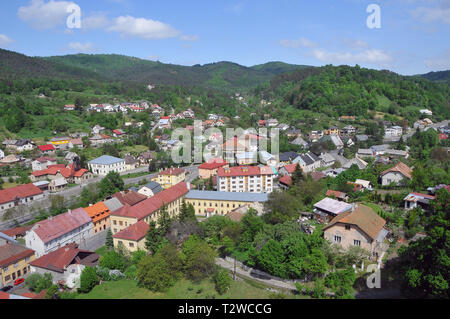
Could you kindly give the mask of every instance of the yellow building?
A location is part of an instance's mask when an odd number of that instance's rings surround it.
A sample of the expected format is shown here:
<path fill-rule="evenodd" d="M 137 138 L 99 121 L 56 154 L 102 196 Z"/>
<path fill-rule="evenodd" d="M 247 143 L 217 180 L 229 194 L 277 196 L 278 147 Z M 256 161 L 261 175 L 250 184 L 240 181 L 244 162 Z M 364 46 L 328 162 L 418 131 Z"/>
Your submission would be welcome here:
<path fill-rule="evenodd" d="M 195 210 L 195 214 L 198 216 L 204 216 L 209 217 L 213 215 L 220 215 L 224 216 L 237 208 L 245 206 L 249 206 L 254 203 L 265 203 L 268 199 L 268 195 L 264 193 L 224 192 L 191 190 L 186 196 L 186 204 L 192 204 Z"/>
<path fill-rule="evenodd" d="M 146 235 L 149 229 L 149 225 L 143 220 L 138 221 L 140 222 L 135 223 L 119 232 L 114 235 L 113 236 L 114 247 L 119 247 L 121 244 L 127 249 L 131 252 L 133 252 L 139 249 L 141 250 L 145 250 L 145 241 Z"/>
<path fill-rule="evenodd" d="M 328 135 L 339 135 L 339 129 L 337 127 L 333 126 L 332 126 L 327 130 L 325 130 L 325 134 Z"/>
<path fill-rule="evenodd" d="M 70 138 L 68 137 L 56 137 L 51 140 L 50 143 L 55 146 L 59 146 L 69 144 Z"/>
<path fill-rule="evenodd" d="M 0 288 L 9 285 L 14 285 L 14 281 L 19 278 L 23 278 L 30 271 L 30 267 L 29 263 L 35 259 L 35 252 L 32 250 L 20 245 L 13 243 L 7 243 L 7 244 L 0 246 Z"/>
<path fill-rule="evenodd" d="M 189 191 L 186 183 L 182 182 L 153 196 L 133 206 L 127 204 L 119 209 L 110 213 L 110 218 L 111 230 L 113 234 L 114 243 L 114 247 L 118 247 L 120 240 L 129 250 L 136 249 L 142 246 L 140 235 L 142 228 L 137 228 L 136 224 L 142 221 L 149 225 L 151 221 L 157 221 L 163 205 L 171 218 L 179 215 L 184 197 Z M 129 235 L 133 233 L 138 233 L 135 235 Z M 129 245 L 131 241 L 133 245 Z"/>
<path fill-rule="evenodd" d="M 170 168 L 166 170 L 161 172 L 155 177 L 150 180 L 160 183 L 159 184 L 163 187 L 161 188 L 167 189 L 180 183 L 185 181 L 186 174 L 184 169 L 180 168 Z"/>

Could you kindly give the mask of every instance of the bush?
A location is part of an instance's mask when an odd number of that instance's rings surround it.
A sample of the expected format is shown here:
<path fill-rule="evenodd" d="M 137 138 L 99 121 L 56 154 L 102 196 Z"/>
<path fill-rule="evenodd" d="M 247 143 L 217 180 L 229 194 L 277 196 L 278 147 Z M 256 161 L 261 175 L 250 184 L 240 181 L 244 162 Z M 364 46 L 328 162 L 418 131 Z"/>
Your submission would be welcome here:
<path fill-rule="evenodd" d="M 130 280 L 134 280 L 136 278 L 138 270 L 138 267 L 134 264 L 127 268 L 127 269 L 124 274 L 126 278 Z"/>
<path fill-rule="evenodd" d="M 104 281 L 109 281 L 111 279 L 109 273 L 110 270 L 109 269 L 105 267 L 97 266 L 96 270 L 96 274 Z"/>
<path fill-rule="evenodd" d="M 146 252 L 142 250 L 138 249 L 137 251 L 133 252 L 132 256 L 131 261 L 133 265 L 138 265 L 140 261 L 141 261 L 144 256 L 146 256 Z"/>
<path fill-rule="evenodd" d="M 175 281 L 174 278 L 169 271 L 170 266 L 159 253 L 154 256 L 146 256 L 139 262 L 137 277 L 139 287 L 144 287 L 150 290 L 158 292 L 163 292 L 173 285 Z"/>
<path fill-rule="evenodd" d="M 127 262 L 124 256 L 121 256 L 118 252 L 114 251 L 110 251 L 100 258 L 99 264 L 102 268 L 103 267 L 107 268 L 111 270 L 119 270 L 122 272 L 124 271 L 127 265 Z"/>
<path fill-rule="evenodd" d="M 231 286 L 232 282 L 232 278 L 226 269 L 222 269 L 215 274 L 214 278 L 213 278 L 215 283 L 216 289 L 219 294 L 224 294 Z"/>
<path fill-rule="evenodd" d="M 94 267 L 87 266 L 83 271 L 80 278 L 80 288 L 77 290 L 82 293 L 87 293 L 89 292 L 98 284 L 99 280 L 98 276 Z"/>
<path fill-rule="evenodd" d="M 52 285 L 52 286 L 48 288 L 45 294 L 45 299 L 58 299 L 60 298 L 58 292 L 58 286 L 56 285 Z"/>
<path fill-rule="evenodd" d="M 46 273 L 43 275 L 36 273 L 32 274 L 30 274 L 25 281 L 26 286 L 31 290 L 36 293 L 39 293 L 46 289 L 50 288 L 53 284 L 53 282 L 52 277 L 50 273 Z"/>
<path fill-rule="evenodd" d="M 326 293 L 327 291 L 324 283 L 324 279 L 319 278 L 321 279 L 316 279 L 314 283 L 314 287 L 312 291 L 312 297 L 314 298 L 318 298 L 322 299 L 326 297 Z"/>

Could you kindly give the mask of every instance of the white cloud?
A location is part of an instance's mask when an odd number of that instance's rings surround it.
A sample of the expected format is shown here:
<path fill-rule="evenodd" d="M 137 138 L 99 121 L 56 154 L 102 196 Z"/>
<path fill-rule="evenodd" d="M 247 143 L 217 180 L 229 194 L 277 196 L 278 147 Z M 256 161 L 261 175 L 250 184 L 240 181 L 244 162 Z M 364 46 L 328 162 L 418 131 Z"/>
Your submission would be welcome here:
<path fill-rule="evenodd" d="M 94 14 L 82 19 L 82 29 L 84 30 L 97 29 L 101 29 L 107 27 L 111 23 L 107 16 L 104 14 Z"/>
<path fill-rule="evenodd" d="M 180 40 L 185 41 L 191 42 L 199 40 L 199 36 L 197 35 L 182 35 L 181 37 L 180 35 Z"/>
<path fill-rule="evenodd" d="M 447 51 L 435 57 L 429 58 L 424 61 L 425 65 L 432 69 L 437 71 L 440 70 L 446 70 L 450 69 L 450 50 L 447 50 Z"/>
<path fill-rule="evenodd" d="M 317 59 L 323 62 L 330 63 L 354 64 L 361 63 L 365 63 L 385 66 L 394 60 L 389 54 L 377 49 L 368 49 L 361 52 L 356 53 L 348 52 L 330 52 L 320 49 L 313 49 L 313 56 Z"/>
<path fill-rule="evenodd" d="M 355 49 L 365 49 L 369 48 L 369 47 L 368 43 L 362 40 L 358 40 L 344 39 L 343 42 L 346 46 L 349 46 Z"/>
<path fill-rule="evenodd" d="M 317 43 L 314 42 L 302 37 L 302 38 L 295 40 L 287 40 L 285 39 L 280 41 L 280 44 L 284 47 L 294 48 L 305 47 L 312 48 L 317 46 Z"/>
<path fill-rule="evenodd" d="M 62 25 L 69 14 L 66 12 L 67 8 L 70 4 L 74 4 L 74 2 L 61 1 L 57 1 L 51 0 L 48 3 L 43 0 L 32 0 L 27 6 L 23 6 L 19 7 L 18 12 L 18 17 L 22 20 L 28 23 L 33 27 L 39 29 L 50 29 L 59 25 Z"/>
<path fill-rule="evenodd" d="M 97 52 L 99 51 L 95 48 L 94 48 L 93 44 L 89 42 L 85 43 L 75 42 L 70 42 L 68 46 L 68 50 L 72 52 L 79 53 L 92 53 Z"/>
<path fill-rule="evenodd" d="M 121 16 L 113 20 L 114 21 L 113 25 L 106 30 L 120 33 L 123 37 L 128 36 L 139 37 L 145 39 L 162 39 L 175 37 L 179 36 L 180 32 L 171 26 L 162 22 L 149 19 L 141 18 L 135 18 L 131 16 Z"/>
<path fill-rule="evenodd" d="M 450 24 L 450 1 L 443 1 L 440 7 L 419 7 L 415 9 L 410 12 L 411 16 L 415 19 L 422 22 L 439 22 L 447 24 Z"/>
<path fill-rule="evenodd" d="M 0 35 L 0 47 L 6 47 L 14 41 L 7 36 L 2 34 L 0 34 Z"/>

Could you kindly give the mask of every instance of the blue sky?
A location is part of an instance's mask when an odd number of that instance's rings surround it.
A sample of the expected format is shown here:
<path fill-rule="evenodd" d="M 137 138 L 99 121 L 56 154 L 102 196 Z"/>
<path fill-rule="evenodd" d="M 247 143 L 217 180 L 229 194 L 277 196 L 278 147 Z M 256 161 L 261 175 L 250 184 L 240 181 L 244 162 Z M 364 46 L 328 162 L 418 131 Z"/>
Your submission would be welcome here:
<path fill-rule="evenodd" d="M 450 0 L 321 0 L 317 1 L 303 0 L 230 0 L 226 1 L 182 0 L 175 1 L 131 0 L 81 0 L 69 1 L 47 0 L 0 1 L 0 47 L 33 56 L 46 56 L 79 53 L 116 53 L 169 63 L 188 65 L 225 61 L 230 61 L 249 66 L 272 61 L 311 65 L 340 64 L 358 65 L 379 69 L 389 69 L 402 74 L 415 74 L 450 69 Z M 81 10 L 81 29 L 71 29 L 67 27 L 67 7 L 75 3 Z M 367 26 L 367 19 L 373 12 L 365 12 L 369 4 L 376 4 L 380 7 L 381 28 L 371 28 Z"/>

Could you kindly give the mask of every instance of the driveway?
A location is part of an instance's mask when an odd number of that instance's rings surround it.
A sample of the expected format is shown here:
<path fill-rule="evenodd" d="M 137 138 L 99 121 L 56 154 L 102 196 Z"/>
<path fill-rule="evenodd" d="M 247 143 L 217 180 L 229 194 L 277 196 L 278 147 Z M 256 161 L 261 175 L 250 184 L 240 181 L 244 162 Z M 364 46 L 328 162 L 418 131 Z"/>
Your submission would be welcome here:
<path fill-rule="evenodd" d="M 80 249 L 91 250 L 89 251 L 94 251 L 105 245 L 106 239 L 107 230 L 105 230 L 101 232 L 88 239 L 85 239 L 79 246 Z"/>

